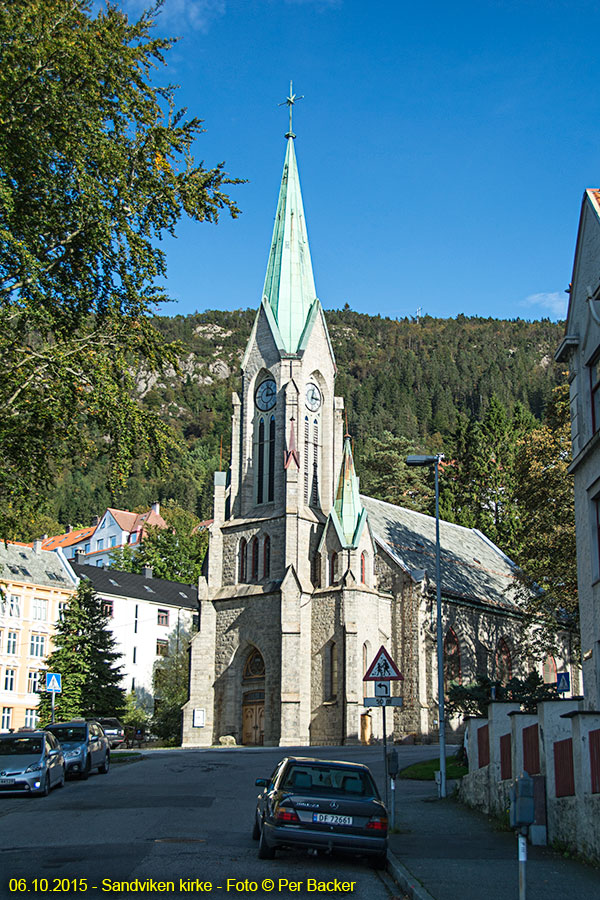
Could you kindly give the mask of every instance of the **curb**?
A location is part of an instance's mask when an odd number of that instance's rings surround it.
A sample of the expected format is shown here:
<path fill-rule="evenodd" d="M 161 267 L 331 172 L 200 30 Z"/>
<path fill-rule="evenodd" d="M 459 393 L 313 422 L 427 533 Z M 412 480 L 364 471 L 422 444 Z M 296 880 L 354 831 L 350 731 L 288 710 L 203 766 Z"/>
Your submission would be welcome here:
<path fill-rule="evenodd" d="M 391 876 L 410 897 L 413 900 L 436 900 L 432 896 L 399 861 L 392 852 L 388 850 L 388 860 L 387 871 Z"/>

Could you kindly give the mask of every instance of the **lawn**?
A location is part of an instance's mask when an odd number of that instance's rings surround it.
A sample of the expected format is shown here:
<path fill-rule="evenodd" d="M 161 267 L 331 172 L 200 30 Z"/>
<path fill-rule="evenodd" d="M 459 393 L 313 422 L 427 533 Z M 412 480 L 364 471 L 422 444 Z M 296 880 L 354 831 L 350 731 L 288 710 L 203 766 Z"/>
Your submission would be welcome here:
<path fill-rule="evenodd" d="M 423 762 L 412 765 L 400 771 L 397 777 L 402 779 L 423 780 L 435 780 L 435 772 L 439 770 L 439 758 L 435 758 Z M 457 779 L 468 773 L 468 768 L 457 762 L 455 756 L 446 757 L 446 779 Z"/>

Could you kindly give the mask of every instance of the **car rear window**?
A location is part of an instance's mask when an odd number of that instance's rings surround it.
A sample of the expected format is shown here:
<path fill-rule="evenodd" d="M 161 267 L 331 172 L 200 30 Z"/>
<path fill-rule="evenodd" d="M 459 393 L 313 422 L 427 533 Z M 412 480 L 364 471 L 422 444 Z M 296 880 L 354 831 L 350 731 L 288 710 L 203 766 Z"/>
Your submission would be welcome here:
<path fill-rule="evenodd" d="M 325 791 L 361 797 L 368 796 L 377 796 L 376 789 L 369 773 L 363 770 L 345 769 L 340 767 L 314 766 L 303 764 L 293 764 L 284 774 L 281 786 L 284 790 L 289 790 L 316 793 Z"/>
<path fill-rule="evenodd" d="M 55 735 L 60 742 L 80 742 L 86 740 L 86 731 L 85 727 L 77 726 L 78 727 L 66 726 L 50 726 L 48 730 Z"/>
<path fill-rule="evenodd" d="M 10 739 L 4 738 L 0 738 L 0 755 L 27 755 L 40 754 L 42 751 L 42 743 L 40 738 L 20 737 Z"/>

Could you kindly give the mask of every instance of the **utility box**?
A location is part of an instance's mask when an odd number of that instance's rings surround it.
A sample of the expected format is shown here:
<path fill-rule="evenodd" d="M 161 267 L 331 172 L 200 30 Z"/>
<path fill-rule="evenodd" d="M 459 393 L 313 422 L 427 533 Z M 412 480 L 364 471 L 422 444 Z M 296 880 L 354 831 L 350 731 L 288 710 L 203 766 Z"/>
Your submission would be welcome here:
<path fill-rule="evenodd" d="M 395 778 L 397 775 L 399 770 L 399 766 L 398 755 L 397 750 L 393 749 L 394 750 L 389 751 L 387 757 L 388 769 L 388 773 L 391 778 Z"/>
<path fill-rule="evenodd" d="M 534 784 L 533 780 L 529 774 L 526 773 L 516 778 L 511 786 L 510 793 L 510 808 L 509 819 L 511 828 L 519 828 L 532 825 L 535 819 L 534 792 Z"/>

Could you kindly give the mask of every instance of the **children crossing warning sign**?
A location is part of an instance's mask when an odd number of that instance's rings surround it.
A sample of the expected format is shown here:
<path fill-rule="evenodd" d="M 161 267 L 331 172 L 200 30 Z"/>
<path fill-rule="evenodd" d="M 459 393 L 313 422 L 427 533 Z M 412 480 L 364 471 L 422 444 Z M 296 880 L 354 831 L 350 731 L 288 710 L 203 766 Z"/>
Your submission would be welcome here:
<path fill-rule="evenodd" d="M 383 645 L 382 645 L 363 678 L 364 681 L 399 680 L 404 680 L 403 676 L 398 669 L 395 663 Z"/>

